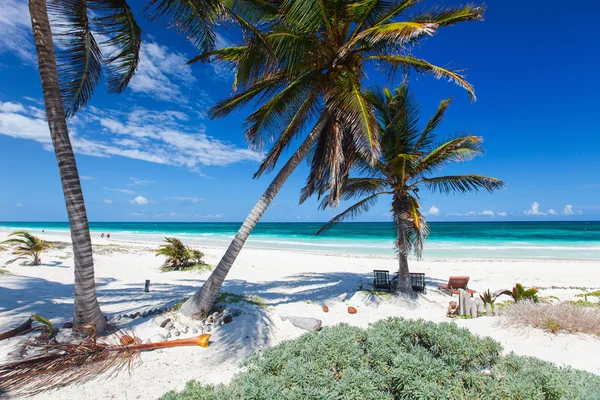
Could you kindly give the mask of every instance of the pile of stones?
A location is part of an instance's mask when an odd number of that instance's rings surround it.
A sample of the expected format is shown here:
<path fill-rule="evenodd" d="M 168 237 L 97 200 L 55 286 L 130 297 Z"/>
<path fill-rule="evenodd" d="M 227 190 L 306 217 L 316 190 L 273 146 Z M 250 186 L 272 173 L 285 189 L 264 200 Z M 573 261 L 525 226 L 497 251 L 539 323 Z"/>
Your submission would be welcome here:
<path fill-rule="evenodd" d="M 165 335 L 166 338 L 178 337 L 183 334 L 200 335 L 206 333 L 213 333 L 215 329 L 225 324 L 232 322 L 234 316 L 238 316 L 241 311 L 234 309 L 226 309 L 221 312 L 214 312 L 204 319 L 200 318 L 188 318 L 181 315 L 174 315 L 162 321 L 160 327 L 165 329 L 167 331 Z"/>

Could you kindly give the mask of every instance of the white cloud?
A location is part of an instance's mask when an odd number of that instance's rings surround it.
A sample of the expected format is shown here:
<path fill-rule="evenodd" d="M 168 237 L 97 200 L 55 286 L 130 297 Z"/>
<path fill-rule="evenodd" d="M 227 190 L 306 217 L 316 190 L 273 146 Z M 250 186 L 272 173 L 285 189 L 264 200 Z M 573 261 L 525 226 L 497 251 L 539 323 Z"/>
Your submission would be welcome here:
<path fill-rule="evenodd" d="M 4 102 L 0 102 L 0 112 L 9 113 L 22 113 L 26 112 L 25 107 L 20 103 Z"/>
<path fill-rule="evenodd" d="M 534 202 L 529 210 L 525 210 L 523 213 L 526 215 L 535 216 L 541 216 L 546 215 L 546 213 L 539 210 L 540 205 L 539 204 L 538 202 Z"/>
<path fill-rule="evenodd" d="M 224 214 L 218 213 L 220 214 L 196 214 L 195 216 L 196 218 L 209 219 L 220 219 L 224 218 Z"/>
<path fill-rule="evenodd" d="M 0 16 L 0 54 L 5 53 L 12 53 L 28 64 L 35 65 L 36 59 L 35 48 L 33 42 L 33 37 L 31 31 L 31 21 L 29 15 L 28 2 L 23 0 L 2 0 Z"/>
<path fill-rule="evenodd" d="M 566 215 L 572 215 L 574 214 L 573 210 L 573 206 L 569 204 L 568 204 L 564 207 L 563 214 Z"/>
<path fill-rule="evenodd" d="M 156 181 L 151 180 L 139 179 L 134 177 L 130 177 L 130 180 L 133 182 L 128 185 L 143 186 L 144 186 L 150 183 L 155 183 Z"/>
<path fill-rule="evenodd" d="M 207 135 L 205 126 L 192 120 L 187 121 L 187 114 L 176 111 L 168 111 L 163 112 L 137 108 L 129 112 L 124 112 L 117 110 L 108 110 L 100 112 L 92 106 L 78 114 L 78 119 L 71 123 L 69 128 L 74 151 L 80 154 L 98 157 L 107 157 L 120 156 L 155 163 L 186 168 L 201 175 L 200 166 L 225 166 L 233 163 L 247 161 L 255 162 L 262 160 L 262 154 L 219 140 Z M 21 110 L 20 112 L 0 112 L 0 134 L 22 139 L 30 139 L 43 144 L 45 149 L 52 151 L 51 140 L 47 123 L 44 119 L 43 111 L 34 107 L 24 107 L 19 103 L 11 103 L 6 109 Z M 108 113 L 112 118 L 102 117 Z M 109 133 L 103 135 L 99 131 Z"/>
<path fill-rule="evenodd" d="M 549 215 L 558 215 L 560 214 L 553 209 L 549 209 L 548 212 Z"/>
<path fill-rule="evenodd" d="M 439 216 L 440 214 L 440 210 L 434 205 L 432 205 L 429 210 L 425 213 L 426 215 Z"/>
<path fill-rule="evenodd" d="M 149 200 L 142 196 L 138 196 L 134 199 L 129 202 L 132 204 L 144 205 L 149 204 Z"/>
<path fill-rule="evenodd" d="M 477 216 L 485 216 L 489 217 L 500 216 L 504 217 L 508 215 L 506 212 L 501 212 L 497 213 L 491 210 L 485 210 L 480 212 L 476 211 L 469 211 L 465 213 L 457 213 L 455 212 L 451 213 L 447 213 L 446 216 L 466 216 L 470 217 Z"/>
<path fill-rule="evenodd" d="M 167 199 L 172 200 L 174 200 L 183 202 L 184 204 L 191 205 L 195 205 L 205 200 L 201 198 L 191 197 L 172 197 Z"/>
<path fill-rule="evenodd" d="M 167 47 L 154 43 L 144 42 L 140 51 L 140 63 L 137 72 L 131 80 L 128 87 L 134 92 L 141 93 L 155 98 L 159 100 L 184 103 L 188 102 L 187 98 L 183 95 L 180 86 L 173 81 L 178 81 L 185 85 L 191 85 L 195 80 L 190 66 L 185 63 L 191 58 L 181 53 L 169 52 Z"/>
<path fill-rule="evenodd" d="M 108 205 L 112 204 L 112 200 L 108 199 L 104 199 L 103 202 L 103 204 L 107 204 Z"/>
<path fill-rule="evenodd" d="M 133 195 L 135 192 L 131 190 L 127 189 L 112 188 L 104 187 L 104 190 L 116 192 L 122 193 L 130 195 Z"/>
<path fill-rule="evenodd" d="M 83 180 L 93 180 L 96 178 L 91 176 L 80 175 L 80 179 Z"/>
<path fill-rule="evenodd" d="M 15 203 L 16 207 L 20 207 L 24 206 L 20 203 L 16 203 L 16 205 Z"/>

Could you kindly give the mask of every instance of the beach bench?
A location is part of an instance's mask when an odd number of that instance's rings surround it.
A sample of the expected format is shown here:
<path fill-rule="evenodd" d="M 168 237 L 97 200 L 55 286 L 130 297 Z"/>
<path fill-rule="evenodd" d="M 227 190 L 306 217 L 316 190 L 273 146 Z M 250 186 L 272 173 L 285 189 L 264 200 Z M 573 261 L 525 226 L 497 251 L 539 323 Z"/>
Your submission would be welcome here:
<path fill-rule="evenodd" d="M 459 293 L 458 289 L 462 289 L 469 293 L 472 297 L 475 291 L 467 288 L 468 283 L 470 278 L 469 276 L 451 276 L 447 284 L 438 284 L 438 288 L 444 292 L 451 294 L 451 295 Z"/>
<path fill-rule="evenodd" d="M 392 287 L 392 282 L 389 276 L 389 271 L 385 270 L 373 270 L 374 275 L 373 286 L 375 290 L 384 290 L 391 291 Z"/>

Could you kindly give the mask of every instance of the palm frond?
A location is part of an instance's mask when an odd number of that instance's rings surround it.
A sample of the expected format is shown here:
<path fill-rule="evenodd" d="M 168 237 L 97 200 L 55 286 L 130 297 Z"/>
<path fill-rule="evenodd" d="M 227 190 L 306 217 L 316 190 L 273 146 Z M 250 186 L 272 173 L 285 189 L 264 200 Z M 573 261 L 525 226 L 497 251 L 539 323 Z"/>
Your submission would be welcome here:
<path fill-rule="evenodd" d="M 409 21 L 399 21 L 379 25 L 365 30 L 356 35 L 356 37 L 347 44 L 346 48 L 350 49 L 360 42 L 364 42 L 370 46 L 374 46 L 379 42 L 385 40 L 386 43 L 400 46 L 413 40 L 427 35 L 432 36 L 435 32 L 438 26 L 436 23 Z"/>
<path fill-rule="evenodd" d="M 169 27 L 173 27 L 180 33 L 186 36 L 190 42 L 194 45 L 200 54 L 208 52 L 214 49 L 215 45 L 216 35 L 214 28 L 216 22 L 223 10 L 219 0 L 150 0 L 144 11 L 149 14 L 152 21 L 158 21 L 162 22 Z"/>
<path fill-rule="evenodd" d="M 244 106 L 253 100 L 272 93 L 276 93 L 278 89 L 282 86 L 281 75 L 274 74 L 274 75 L 267 76 L 256 82 L 251 86 L 245 90 L 227 99 L 220 101 L 214 106 L 209 109 L 209 115 L 213 118 L 219 118 L 227 115 L 235 109 Z"/>
<path fill-rule="evenodd" d="M 212 60 L 219 62 L 237 62 L 241 59 L 248 49 L 248 45 L 241 45 L 239 46 L 234 46 L 218 49 L 213 50 L 202 54 L 195 57 L 191 59 L 187 62 L 188 65 L 200 62 L 208 63 Z"/>
<path fill-rule="evenodd" d="M 444 194 L 448 194 L 476 192 L 482 189 L 484 189 L 491 193 L 495 190 L 506 188 L 504 184 L 501 180 L 495 178 L 474 174 L 467 174 L 469 175 L 447 176 L 428 178 L 423 178 L 422 183 L 425 187 L 433 192 L 438 192 Z"/>
<path fill-rule="evenodd" d="M 302 31 L 313 32 L 319 30 L 323 25 L 326 32 L 331 33 L 331 26 L 330 15 L 326 7 L 332 3 L 332 2 L 324 0 L 304 0 L 300 1 L 294 0 L 283 0 L 281 8 L 285 21 L 299 27 Z"/>
<path fill-rule="evenodd" d="M 93 19 L 93 23 L 98 32 L 109 38 L 100 45 L 114 50 L 105 58 L 109 73 L 108 80 L 109 92 L 120 93 L 126 88 L 134 74 L 140 61 L 140 51 L 142 40 L 142 31 L 137 23 L 129 6 L 125 0 L 88 0 L 89 9 L 101 11 L 107 14 Z"/>
<path fill-rule="evenodd" d="M 66 116 L 71 117 L 81 108 L 85 107 L 94 91 L 102 72 L 102 53 L 92 33 L 87 13 L 86 3 L 78 0 L 51 1 L 48 5 L 48 11 L 52 15 L 53 25 L 56 33 L 58 50 L 56 54 L 62 98 Z"/>
<path fill-rule="evenodd" d="M 352 219 L 363 213 L 368 211 L 372 206 L 376 204 L 378 196 L 385 193 L 375 193 L 361 200 L 350 207 L 330 220 L 327 224 L 323 225 L 314 235 L 318 235 L 323 232 L 330 229 L 338 223 L 348 219 Z"/>
<path fill-rule="evenodd" d="M 291 142 L 300 132 L 305 125 L 311 120 L 311 116 L 317 114 L 316 95 L 313 93 L 309 93 L 302 105 L 298 108 L 296 112 L 290 119 L 288 125 L 271 148 L 263 160 L 258 170 L 253 177 L 256 179 L 260 177 L 263 173 L 272 171 L 274 168 L 282 152 L 287 148 L 288 148 Z"/>
<path fill-rule="evenodd" d="M 479 155 L 483 154 L 482 145 L 483 139 L 480 137 L 467 135 L 465 136 L 460 136 L 448 141 L 446 141 L 438 146 L 432 151 L 426 155 L 420 160 L 419 165 L 414 171 L 415 175 L 433 171 L 441 168 L 448 163 L 455 162 L 462 162 L 470 160 Z"/>
<path fill-rule="evenodd" d="M 276 94 L 269 99 L 264 105 L 259 108 L 248 117 L 246 124 L 248 128 L 246 132 L 246 138 L 252 148 L 262 150 L 266 142 L 271 140 L 280 132 L 288 126 L 296 111 L 301 108 L 306 99 L 310 97 L 311 91 L 315 80 L 312 71 L 307 71 Z"/>
<path fill-rule="evenodd" d="M 401 68 L 405 74 L 408 74 L 411 69 L 419 73 L 429 73 L 434 75 L 438 79 L 443 77 L 455 82 L 458 85 L 464 88 L 467 92 L 471 101 L 475 101 L 476 99 L 474 88 L 470 83 L 465 80 L 465 77 L 454 71 L 434 65 L 424 60 L 412 56 L 394 55 L 375 55 L 365 57 L 365 59 L 379 61 L 385 64 L 389 64 L 393 69 Z"/>
<path fill-rule="evenodd" d="M 447 7 L 436 10 L 432 10 L 428 12 L 419 14 L 412 19 L 413 21 L 434 23 L 440 26 L 450 26 L 460 22 L 475 21 L 482 21 L 485 7 L 470 5 L 463 5 L 465 6 L 451 7 Z"/>
<path fill-rule="evenodd" d="M 133 335 L 120 330 L 106 339 L 96 340 L 95 333 L 78 343 L 64 343 L 52 342 L 38 344 L 46 352 L 42 355 L 0 366 L 0 393 L 11 396 L 27 396 L 76 383 L 87 381 L 98 377 L 103 374 L 114 375 L 126 368 L 133 368 L 141 351 L 148 351 L 165 348 L 184 346 L 195 346 L 208 347 L 210 335 L 206 334 L 196 337 L 165 342 L 143 343 Z"/>
<path fill-rule="evenodd" d="M 413 154 L 420 152 L 422 148 L 428 148 L 433 142 L 433 136 L 431 135 L 437 127 L 443 120 L 445 112 L 449 106 L 453 98 L 442 100 L 442 101 L 433 117 L 429 120 L 420 137 L 416 142 L 413 149 Z"/>

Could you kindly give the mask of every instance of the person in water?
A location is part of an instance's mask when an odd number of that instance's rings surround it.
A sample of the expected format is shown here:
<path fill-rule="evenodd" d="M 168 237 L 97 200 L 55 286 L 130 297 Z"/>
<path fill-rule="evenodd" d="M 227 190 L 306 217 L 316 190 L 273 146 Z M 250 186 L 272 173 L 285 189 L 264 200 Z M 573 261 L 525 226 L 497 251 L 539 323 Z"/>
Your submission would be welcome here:
<path fill-rule="evenodd" d="M 103 232 L 102 231 L 101 238 L 103 239 L 105 236 Z"/>
<path fill-rule="evenodd" d="M 110 233 L 107 233 L 107 239 L 110 239 Z"/>

